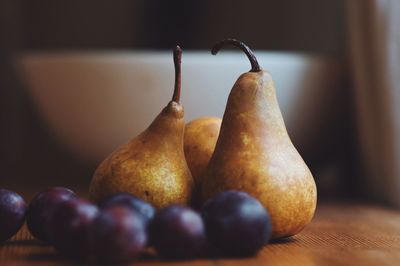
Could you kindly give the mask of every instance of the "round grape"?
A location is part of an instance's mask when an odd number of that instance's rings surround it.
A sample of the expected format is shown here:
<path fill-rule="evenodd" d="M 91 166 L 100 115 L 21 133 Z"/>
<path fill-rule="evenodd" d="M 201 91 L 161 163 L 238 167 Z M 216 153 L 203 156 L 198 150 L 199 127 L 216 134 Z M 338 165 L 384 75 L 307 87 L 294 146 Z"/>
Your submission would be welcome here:
<path fill-rule="evenodd" d="M 89 250 L 87 246 L 87 235 L 89 227 L 91 226 L 94 220 L 99 213 L 98 207 L 85 200 L 77 197 L 61 203 L 57 206 L 50 222 L 50 226 L 52 243 L 57 250 L 66 255 L 72 257 L 81 257 L 89 255 Z"/>
<path fill-rule="evenodd" d="M 24 200 L 21 196 L 14 192 L 4 189 L 0 189 L 0 243 L 7 240 L 17 233 L 22 226 L 25 220 L 26 204 Z"/>
<path fill-rule="evenodd" d="M 158 211 L 150 225 L 150 236 L 151 242 L 161 256 L 172 259 L 183 259 L 192 258 L 200 255 L 204 248 L 206 241 L 205 229 L 201 216 L 197 213 L 189 208 L 179 205 L 172 205 Z"/>
<path fill-rule="evenodd" d="M 54 187 L 39 193 L 33 198 L 28 207 L 26 219 L 28 228 L 32 235 L 36 238 L 43 241 L 50 241 L 49 222 L 55 210 L 59 204 L 72 198 L 76 196 L 74 192 L 66 188 L 60 187 Z"/>
<path fill-rule="evenodd" d="M 244 192 L 236 191 L 228 191 L 222 193 L 207 201 L 203 208 L 202 214 L 206 227 L 207 235 L 211 244 L 223 253 L 232 256 L 249 256 L 254 254 L 266 244 L 270 238 L 272 229 L 270 216 L 266 210 L 257 199 Z"/>
<path fill-rule="evenodd" d="M 127 262 L 134 258 L 146 247 L 147 241 L 146 227 L 140 214 L 124 206 L 114 206 L 103 210 L 99 216 L 94 221 L 89 230 L 88 237 L 88 241 L 91 251 L 95 258 L 101 261 L 114 262 Z"/>

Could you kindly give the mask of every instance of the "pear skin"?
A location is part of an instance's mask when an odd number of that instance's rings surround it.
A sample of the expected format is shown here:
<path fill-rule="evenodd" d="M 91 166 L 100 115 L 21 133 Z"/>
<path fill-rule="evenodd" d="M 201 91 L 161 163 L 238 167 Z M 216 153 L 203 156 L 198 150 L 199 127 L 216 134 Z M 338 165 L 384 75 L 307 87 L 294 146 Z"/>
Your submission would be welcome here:
<path fill-rule="evenodd" d="M 214 151 L 218 137 L 222 120 L 221 118 L 213 117 L 202 117 L 197 119 L 193 120 L 186 124 L 184 138 L 184 147 L 185 157 L 194 180 L 195 186 L 194 186 L 192 207 L 200 209 L 201 205 L 201 182 L 209 161 Z"/>
<path fill-rule="evenodd" d="M 104 160 L 95 171 L 89 190 L 89 196 L 94 202 L 98 202 L 106 197 L 119 192 L 127 192 L 153 204 L 157 209 L 173 204 L 188 204 L 192 196 L 193 180 L 184 155 L 183 141 L 184 133 L 184 111 L 179 102 L 180 94 L 180 64 L 181 50 L 178 45 L 174 52 L 174 57 L 176 73 L 175 88 L 173 98 L 146 130 L 126 144 L 121 146 Z"/>
<path fill-rule="evenodd" d="M 184 141 L 184 148 L 186 160 L 190 169 L 195 183 L 198 184 L 200 183 L 200 178 L 203 176 L 206 169 L 209 161 L 214 151 L 215 147 L 218 137 L 222 120 L 221 118 L 215 117 L 202 117 L 197 119 L 193 120 L 186 124 L 185 128 Z"/>
<path fill-rule="evenodd" d="M 244 191 L 256 197 L 270 213 L 273 227 L 272 239 L 287 237 L 297 234 L 311 221 L 315 211 L 317 199 L 316 186 L 312 174 L 302 158 L 292 143 L 286 129 L 277 100 L 274 83 L 270 74 L 260 68 L 251 50 L 241 42 L 231 39 L 227 39 L 216 45 L 213 50 L 214 55 L 224 44 L 232 44 L 244 50 L 253 65 L 251 71 L 241 75 L 233 86 L 228 99 L 216 147 L 203 178 L 202 187 L 202 195 L 205 200 L 223 191 L 234 189 Z"/>

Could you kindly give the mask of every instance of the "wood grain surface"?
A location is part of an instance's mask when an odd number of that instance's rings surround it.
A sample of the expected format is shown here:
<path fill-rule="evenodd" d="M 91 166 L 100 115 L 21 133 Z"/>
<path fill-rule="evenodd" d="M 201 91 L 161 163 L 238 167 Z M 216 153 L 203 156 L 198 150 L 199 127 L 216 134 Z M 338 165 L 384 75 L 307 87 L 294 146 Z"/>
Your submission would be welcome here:
<path fill-rule="evenodd" d="M 299 266 L 308 265 L 400 265 L 400 211 L 385 208 L 368 204 L 340 203 L 319 203 L 316 215 L 311 224 L 297 236 L 269 244 L 254 257 L 241 259 L 229 258 L 200 259 L 188 261 L 163 261 L 151 252 L 133 262 L 132 265 L 185 265 L 198 266 L 271 265 L 295 265 Z M 0 265 L 12 266 L 29 265 L 39 265 L 43 266 L 58 265 L 90 265 L 90 263 L 84 262 L 69 261 L 57 254 L 51 247 L 34 240 L 25 227 L 11 240 L 0 246 Z"/>

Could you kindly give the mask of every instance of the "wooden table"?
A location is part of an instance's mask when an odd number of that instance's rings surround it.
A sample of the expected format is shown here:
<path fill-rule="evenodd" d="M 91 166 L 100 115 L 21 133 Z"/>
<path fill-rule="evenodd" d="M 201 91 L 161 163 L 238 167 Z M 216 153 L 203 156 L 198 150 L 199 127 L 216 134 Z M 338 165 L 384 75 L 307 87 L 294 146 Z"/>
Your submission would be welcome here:
<path fill-rule="evenodd" d="M 293 238 L 269 244 L 254 257 L 242 259 L 203 259 L 179 262 L 169 262 L 163 261 L 154 256 L 149 256 L 134 261 L 131 265 L 162 265 L 166 264 L 173 265 L 209 266 L 258 265 L 295 265 L 299 266 L 306 265 L 400 265 L 400 211 L 385 208 L 368 204 L 320 203 L 314 220 L 305 230 Z M 29 265 L 78 265 L 78 263 L 64 260 L 50 247 L 33 240 L 25 226 L 12 240 L 0 246 L 0 265 L 12 266 Z"/>

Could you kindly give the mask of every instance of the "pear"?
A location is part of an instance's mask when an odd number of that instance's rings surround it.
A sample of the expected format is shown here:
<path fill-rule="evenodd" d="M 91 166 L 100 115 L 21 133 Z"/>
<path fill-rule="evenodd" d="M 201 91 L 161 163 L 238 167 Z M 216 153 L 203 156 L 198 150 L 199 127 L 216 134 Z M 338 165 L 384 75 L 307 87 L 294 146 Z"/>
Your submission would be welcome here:
<path fill-rule="evenodd" d="M 225 45 L 230 44 L 242 49 L 248 57 L 251 63 L 251 70 L 241 75 L 234 85 L 230 93 L 223 118 L 221 129 L 214 152 L 211 158 L 202 181 L 202 195 L 205 200 L 223 191 L 234 189 L 244 191 L 256 197 L 270 213 L 273 227 L 272 238 L 288 237 L 297 234 L 310 222 L 315 212 L 317 197 L 316 186 L 312 174 L 302 158 L 292 143 L 286 129 L 277 100 L 274 83 L 270 74 L 266 71 L 261 69 L 252 51 L 243 43 L 234 39 L 226 39 L 216 44 L 211 51 L 214 55 Z"/>
<path fill-rule="evenodd" d="M 193 187 L 193 180 L 184 155 L 183 141 L 184 131 L 184 111 L 182 106 L 179 102 L 181 87 L 181 57 L 182 51 L 178 45 L 174 51 L 175 77 L 175 87 L 172 99 L 144 132 L 120 147 L 105 159 L 97 168 L 92 179 L 89 190 L 90 199 L 97 202 L 115 193 L 124 192 L 130 193 L 152 204 L 158 209 L 173 204 L 188 204 L 191 199 Z"/>
<path fill-rule="evenodd" d="M 193 120 L 186 124 L 185 128 L 184 141 L 184 147 L 185 157 L 192 174 L 195 184 L 200 183 L 200 179 L 204 174 L 205 170 L 212 155 L 213 154 L 218 137 L 222 120 L 221 118 L 215 117 L 202 117 L 197 119 Z"/>
<path fill-rule="evenodd" d="M 193 120 L 186 124 L 184 138 L 184 147 L 185 157 L 194 180 L 195 186 L 193 193 L 193 207 L 200 207 L 201 203 L 201 195 L 200 191 L 201 185 L 201 177 L 203 176 L 209 161 L 214 151 L 218 137 L 222 120 L 221 118 L 215 117 L 200 117 L 200 118 Z"/>

